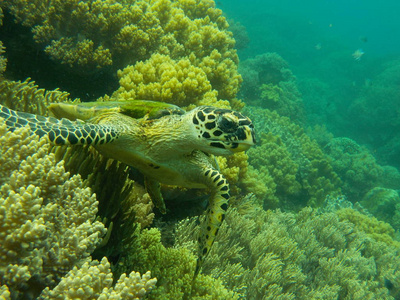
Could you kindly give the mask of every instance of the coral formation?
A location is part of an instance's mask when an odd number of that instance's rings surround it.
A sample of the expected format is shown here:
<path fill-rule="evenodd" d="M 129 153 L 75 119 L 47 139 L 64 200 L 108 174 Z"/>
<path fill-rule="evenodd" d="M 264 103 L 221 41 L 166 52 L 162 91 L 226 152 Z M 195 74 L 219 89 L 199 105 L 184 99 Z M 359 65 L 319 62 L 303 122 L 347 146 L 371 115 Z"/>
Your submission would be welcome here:
<path fill-rule="evenodd" d="M 261 143 L 248 151 L 249 159 L 249 163 L 260 173 L 263 180 L 271 194 L 265 201 L 268 208 L 275 207 L 278 202 L 280 207 L 292 208 L 298 206 L 302 207 L 306 204 L 313 206 L 320 206 L 323 202 L 328 194 L 337 193 L 340 191 L 341 182 L 338 176 L 332 168 L 329 160 L 324 154 L 316 142 L 309 137 L 300 126 L 295 124 L 288 119 L 268 110 L 254 107 L 246 107 L 245 111 L 252 119 L 258 132 L 261 136 Z"/>
<path fill-rule="evenodd" d="M 400 170 L 400 145 L 398 133 L 400 129 L 400 120 L 399 116 L 400 108 L 400 97 L 398 91 L 398 87 L 400 80 L 400 61 L 398 58 L 385 63 L 379 68 L 383 70 L 376 77 L 371 79 L 369 84 L 364 84 L 357 98 L 352 102 L 347 111 L 346 120 L 351 120 L 351 124 L 346 126 L 353 136 L 356 136 L 360 142 L 367 144 L 369 148 L 374 149 L 379 160 L 385 163 L 396 167 Z"/>
<path fill-rule="evenodd" d="M 233 292 L 223 286 L 221 282 L 208 276 L 200 275 L 193 285 L 193 274 L 196 263 L 196 258 L 189 250 L 184 247 L 172 247 L 166 248 L 161 242 L 161 234 L 159 230 L 155 228 L 141 230 L 140 226 L 136 226 L 130 236 L 126 236 L 123 251 L 127 254 L 119 260 L 115 268 L 121 268 L 121 266 L 130 266 L 141 272 L 147 272 L 144 270 L 151 270 L 152 275 L 156 277 L 158 281 L 157 288 L 148 295 L 148 299 L 160 300 L 177 299 L 182 299 L 186 296 L 191 294 L 192 299 L 237 299 L 237 295 Z M 195 248 L 196 242 L 193 242 Z"/>
<path fill-rule="evenodd" d="M 14 16 L 19 23 L 32 28 L 33 36 L 36 43 L 45 46 L 45 52 L 54 60 L 89 74 L 101 71 L 117 70 L 149 59 L 153 55 L 165 55 L 176 61 L 189 59 L 192 66 L 198 74 L 200 68 L 219 99 L 234 99 L 242 79 L 237 70 L 238 58 L 234 47 L 235 41 L 228 29 L 228 25 L 220 10 L 215 8 L 215 2 L 208 0 L 193 0 L 175 1 L 165 0 L 147 1 L 143 0 L 134 2 L 109 0 L 97 1 L 82 1 L 74 0 L 49 2 L 41 0 L 30 1 L 22 0 L 7 0 L 1 5 Z"/>
<path fill-rule="evenodd" d="M 383 242 L 390 246 L 395 245 L 398 249 L 400 246 L 400 242 L 395 240 L 395 232 L 393 228 L 387 223 L 380 221 L 376 218 L 372 216 L 368 216 L 355 210 L 348 208 L 344 208 L 346 209 L 341 209 L 336 212 L 340 219 L 341 220 L 347 220 L 354 224 L 357 229 L 364 232 L 375 240 Z"/>
<path fill-rule="evenodd" d="M 379 219 L 384 221 L 392 225 L 396 230 L 400 229 L 397 217 L 400 213 L 399 209 L 400 207 L 400 198 L 399 194 L 396 190 L 379 187 L 374 187 L 365 195 L 361 202 L 362 205 L 371 213 Z"/>
<path fill-rule="evenodd" d="M 181 106 L 187 106 L 193 103 L 212 103 L 217 101 L 217 91 L 212 89 L 211 85 L 204 70 L 193 65 L 188 57 L 176 61 L 166 55 L 154 54 L 150 59 L 144 62 L 139 62 L 133 66 L 128 66 L 123 70 L 118 72 L 121 87 L 113 94 L 112 98 L 117 99 L 142 99 L 163 101 Z"/>
<path fill-rule="evenodd" d="M 305 208 L 297 214 L 285 213 L 278 211 L 263 211 L 257 208 L 242 215 L 235 209 L 229 209 L 225 224 L 221 227 L 219 237 L 204 267 L 204 273 L 221 279 L 225 285 L 237 292 L 244 299 L 364 299 L 372 298 L 393 299 L 385 285 L 385 280 L 390 280 L 397 288 L 400 283 L 398 279 L 400 262 L 398 255 L 399 248 L 388 243 L 382 243 L 379 238 L 367 237 L 363 231 L 348 221 L 340 221 L 335 213 L 320 213 L 310 208 Z M 177 230 L 177 245 L 190 245 L 188 235 L 195 222 L 193 218 L 180 223 Z"/>
<path fill-rule="evenodd" d="M 324 151 L 331 159 L 331 164 L 336 173 L 339 175 L 343 182 L 343 193 L 353 202 L 358 201 L 364 197 L 366 193 L 374 187 L 379 186 L 380 181 L 382 180 L 383 170 L 381 166 L 377 164 L 375 158 L 371 155 L 367 149 L 361 146 L 351 139 L 342 137 L 344 138 L 334 138 L 324 147 Z"/>
<path fill-rule="evenodd" d="M 156 278 L 151 278 L 151 273 L 147 272 L 141 276 L 140 273 L 132 271 L 129 275 L 123 274 L 113 287 L 113 276 L 110 265 L 105 257 L 99 262 L 97 261 L 87 262 L 79 268 L 75 267 L 65 276 L 55 288 L 51 290 L 47 287 L 41 294 L 39 299 L 96 299 L 100 300 L 113 299 L 144 299 L 145 295 L 155 287 L 157 280 Z"/>
<path fill-rule="evenodd" d="M 7 60 L 3 55 L 5 52 L 5 47 L 4 47 L 2 42 L 0 40 L 0 75 L 2 75 L 6 69 L 7 61 Z"/>
<path fill-rule="evenodd" d="M 248 35 L 248 33 L 245 26 L 241 24 L 241 23 L 234 20 L 228 20 L 229 25 L 229 29 L 233 34 L 233 36 L 235 40 L 235 48 L 239 50 L 246 48 L 247 48 L 249 43 L 250 43 L 250 39 Z"/>
<path fill-rule="evenodd" d="M 79 175 L 70 177 L 64 168 L 62 162 L 57 163 L 53 154 L 48 154 L 50 146 L 45 138 L 40 139 L 36 136 L 32 136 L 28 128 L 17 129 L 13 132 L 8 132 L 2 124 L 0 143 L 1 158 L 0 191 L 0 219 L 2 220 L 0 228 L 1 251 L 0 274 L 2 284 L 6 284 L 13 296 L 17 297 L 21 293 L 35 295 L 41 287 L 54 286 L 61 277 L 73 266 L 82 264 L 88 260 L 90 254 L 100 242 L 105 232 L 104 224 L 95 220 L 97 209 L 97 199 L 90 189 L 84 186 Z"/>
<path fill-rule="evenodd" d="M 295 122 L 304 122 L 304 110 L 302 100 L 298 90 L 295 76 L 292 73 L 287 62 L 276 53 L 265 53 L 252 59 L 248 59 L 240 63 L 239 70 L 243 78 L 243 83 L 240 91 L 239 96 L 243 97 L 246 103 L 276 111 L 281 115 L 289 117 Z"/>

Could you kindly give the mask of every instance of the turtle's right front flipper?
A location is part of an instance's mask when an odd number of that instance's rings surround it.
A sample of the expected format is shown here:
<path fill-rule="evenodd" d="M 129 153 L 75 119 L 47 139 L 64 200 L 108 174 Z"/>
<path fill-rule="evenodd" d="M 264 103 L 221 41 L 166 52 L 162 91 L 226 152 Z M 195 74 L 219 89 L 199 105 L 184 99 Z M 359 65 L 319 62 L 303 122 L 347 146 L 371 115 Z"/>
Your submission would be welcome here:
<path fill-rule="evenodd" d="M 1 105 L 0 106 L 0 118 L 3 118 L 5 123 L 10 130 L 27 125 L 31 128 L 32 132 L 40 136 L 45 136 L 47 135 L 50 141 L 57 145 L 85 145 L 89 144 L 94 145 L 109 143 L 118 138 L 118 135 L 112 127 L 101 125 L 84 123 L 65 119 L 58 119 L 51 117 L 46 117 L 23 112 L 15 111 Z"/>

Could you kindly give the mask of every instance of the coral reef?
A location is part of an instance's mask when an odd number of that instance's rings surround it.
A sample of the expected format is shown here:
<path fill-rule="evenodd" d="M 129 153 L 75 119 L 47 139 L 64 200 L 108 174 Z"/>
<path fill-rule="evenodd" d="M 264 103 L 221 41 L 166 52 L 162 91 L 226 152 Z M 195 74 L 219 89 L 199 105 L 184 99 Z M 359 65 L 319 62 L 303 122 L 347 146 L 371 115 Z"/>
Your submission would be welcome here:
<path fill-rule="evenodd" d="M 97 199 L 90 189 L 84 186 L 79 175 L 70 177 L 64 168 L 62 162 L 57 163 L 53 154 L 48 154 L 50 146 L 46 139 L 31 135 L 28 128 L 17 129 L 13 132 L 8 132 L 2 124 L 0 143 L 1 158 L 0 189 L 0 219 L 2 220 L 0 228 L 1 251 L 0 274 L 2 284 L 7 285 L 14 298 L 22 293 L 35 295 L 41 287 L 54 286 L 61 277 L 73 266 L 82 264 L 90 259 L 89 255 L 100 242 L 106 230 L 101 222 L 95 220 L 97 209 Z"/>
<path fill-rule="evenodd" d="M 246 27 L 242 24 L 241 23 L 234 20 L 228 20 L 229 25 L 229 29 L 233 34 L 233 36 L 235 40 L 235 48 L 239 50 L 246 48 L 247 48 L 250 41 Z"/>
<path fill-rule="evenodd" d="M 398 249 L 400 246 L 400 242 L 395 240 L 395 232 L 393 228 L 387 223 L 380 221 L 376 218 L 372 216 L 368 216 L 362 213 L 352 209 L 348 208 L 344 208 L 339 210 L 336 212 L 340 219 L 341 220 L 347 220 L 354 224 L 357 229 L 364 232 L 375 240 L 383 242 L 390 246 L 395 245 Z"/>
<path fill-rule="evenodd" d="M 307 204 L 315 207 L 321 205 L 327 195 L 340 192 L 341 183 L 340 179 L 331 166 L 331 162 L 324 154 L 316 142 L 311 139 L 300 126 L 293 123 L 289 119 L 267 109 L 246 106 L 245 111 L 252 119 L 261 138 L 261 143 L 248 151 L 249 162 L 257 171 L 270 192 L 268 196 L 264 201 L 269 208 L 278 206 L 288 208 L 302 207 Z"/>
<path fill-rule="evenodd" d="M 0 40 L 0 75 L 2 75 L 6 69 L 7 61 L 7 60 L 3 55 L 5 52 L 5 47 L 4 47 L 2 42 Z"/>
<path fill-rule="evenodd" d="M 240 91 L 239 96 L 244 98 L 245 102 L 253 105 L 272 110 L 277 111 L 280 115 L 290 117 L 292 121 L 299 123 L 303 123 L 305 118 L 303 105 L 301 96 L 298 90 L 295 76 L 292 73 L 287 62 L 276 53 L 266 53 L 257 56 L 253 59 L 248 59 L 240 63 L 239 70 L 243 78 L 243 83 Z"/>
<path fill-rule="evenodd" d="M 55 288 L 51 290 L 47 287 L 41 294 L 39 299 L 96 299 L 100 300 L 113 299 L 144 299 L 145 295 L 155 287 L 157 280 L 156 278 L 151 278 L 151 273 L 147 272 L 141 276 L 139 272 L 131 272 L 127 277 L 125 273 L 120 277 L 113 287 L 113 275 L 111 271 L 110 264 L 105 257 L 99 262 L 97 261 L 87 262 L 79 268 L 75 267 L 65 276 Z"/>
<path fill-rule="evenodd" d="M 331 159 L 331 164 L 336 173 L 339 175 L 343 182 L 343 193 L 353 202 L 358 201 L 364 197 L 366 193 L 374 187 L 379 186 L 383 175 L 383 168 L 376 162 L 375 158 L 371 155 L 367 149 L 361 146 L 351 139 L 342 137 L 344 138 L 334 138 L 324 147 L 324 151 Z"/>
<path fill-rule="evenodd" d="M 115 71 L 148 59 L 153 55 L 165 55 L 176 61 L 188 59 L 196 70 L 200 69 L 205 73 L 207 80 L 217 94 L 218 99 L 234 99 L 242 79 L 237 70 L 238 58 L 234 48 L 235 42 L 221 11 L 215 8 L 214 2 L 210 0 L 193 0 L 175 1 L 165 0 L 147 1 L 143 0 L 134 2 L 109 0 L 95 1 L 82 1 L 74 0 L 49 2 L 41 0 L 30 1 L 22 0 L 8 0 L 2 2 L 2 7 L 8 11 L 23 25 L 32 28 L 34 41 L 45 48 L 44 52 L 54 60 L 71 67 L 70 72 L 84 72 L 89 75 L 94 73 Z"/>
<path fill-rule="evenodd" d="M 212 103 L 217 101 L 217 91 L 213 90 L 205 72 L 200 68 L 193 65 L 188 57 L 176 61 L 166 55 L 154 54 L 150 59 L 144 62 L 139 62 L 133 66 L 128 66 L 123 70 L 118 72 L 121 87 L 113 94 L 112 99 L 139 99 L 156 100 L 175 104 L 179 106 L 187 106 L 194 103 Z"/>
<path fill-rule="evenodd" d="M 400 198 L 399 194 L 396 190 L 379 187 L 374 187 L 365 195 L 361 202 L 362 205 L 377 218 L 386 222 L 392 225 L 395 229 L 399 230 L 400 223 L 398 223 L 398 217 L 400 214 L 399 207 L 400 209 Z"/>
<path fill-rule="evenodd" d="M 368 83 L 363 86 L 358 96 L 351 104 L 347 111 L 346 120 L 351 120 L 351 124 L 347 125 L 348 130 L 362 143 L 366 144 L 375 151 L 377 156 L 381 162 L 394 166 L 400 169 L 400 144 L 398 134 L 400 127 L 400 120 L 399 116 L 400 108 L 400 97 L 398 91 L 398 87 L 400 80 L 400 60 L 396 59 L 391 61 L 385 62 L 379 68 L 383 70 L 374 78 Z"/>
<path fill-rule="evenodd" d="M 398 278 L 400 262 L 398 255 L 400 248 L 367 235 L 359 228 L 347 221 L 340 221 L 336 213 L 320 213 L 310 208 L 303 209 L 298 214 L 284 213 L 278 210 L 265 212 L 255 207 L 252 211 L 247 210 L 246 215 L 242 215 L 234 208 L 228 210 L 226 221 L 220 230 L 219 236 L 204 266 L 204 273 L 221 279 L 226 286 L 234 290 L 244 299 L 366 299 L 370 298 L 393 299 L 385 285 L 385 281 L 389 279 L 396 289 L 400 283 Z M 196 222 L 193 218 L 180 223 L 177 229 L 177 244 L 190 246 L 190 231 Z"/>

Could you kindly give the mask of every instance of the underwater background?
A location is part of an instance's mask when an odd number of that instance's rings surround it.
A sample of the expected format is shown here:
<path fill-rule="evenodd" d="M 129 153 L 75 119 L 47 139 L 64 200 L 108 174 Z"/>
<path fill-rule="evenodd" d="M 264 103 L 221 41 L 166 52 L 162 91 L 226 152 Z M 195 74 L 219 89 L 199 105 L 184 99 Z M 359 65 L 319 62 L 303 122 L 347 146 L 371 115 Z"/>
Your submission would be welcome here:
<path fill-rule="evenodd" d="M 133 168 L 102 156 L 90 147 L 50 145 L 46 139 L 32 135 L 27 127 L 9 132 L 3 123 L 0 128 L 0 299 L 398 299 L 400 295 L 400 18 L 400 2 L 390 0 L 383 4 L 371 1 L 325 1 L 153 0 L 42 1 L 2 0 L 1 6 L 0 104 L 13 109 L 47 116 L 46 106 L 53 102 L 148 100 L 168 102 L 189 110 L 202 104 L 238 110 L 252 119 L 257 132 L 258 144 L 246 152 L 215 159 L 231 187 L 230 207 L 213 246 L 196 281 L 192 282 L 197 256 L 198 219 L 205 209 L 209 195 L 208 191 L 162 186 L 168 214 L 162 215 L 154 206 L 144 186 L 142 175 Z"/>

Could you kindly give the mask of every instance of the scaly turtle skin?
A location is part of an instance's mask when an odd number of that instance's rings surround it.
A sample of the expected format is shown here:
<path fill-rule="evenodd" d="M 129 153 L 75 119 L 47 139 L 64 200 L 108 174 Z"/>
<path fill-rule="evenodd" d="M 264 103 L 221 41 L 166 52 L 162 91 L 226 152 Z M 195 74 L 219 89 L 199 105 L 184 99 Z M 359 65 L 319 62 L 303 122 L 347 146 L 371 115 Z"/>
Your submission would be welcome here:
<path fill-rule="evenodd" d="M 198 107 L 186 113 L 176 106 L 159 102 L 145 101 L 139 102 L 135 101 L 121 102 L 97 102 L 74 105 L 58 103 L 49 105 L 49 110 L 56 116 L 61 119 L 40 116 L 22 112 L 17 112 L 0 105 L 0 115 L 10 129 L 27 125 L 37 134 L 41 136 L 47 135 L 50 141 L 58 145 L 90 144 L 107 157 L 113 158 L 138 169 L 145 175 L 148 192 L 162 212 L 166 211 L 159 188 L 159 183 L 190 188 L 208 188 L 212 191 L 205 221 L 202 225 L 199 238 L 199 256 L 195 273 L 196 277 L 215 239 L 228 207 L 229 193 L 229 183 L 217 169 L 214 162 L 208 154 L 224 156 L 249 149 L 255 142 L 255 135 L 253 125 L 250 119 L 235 111 L 207 106 Z"/>

